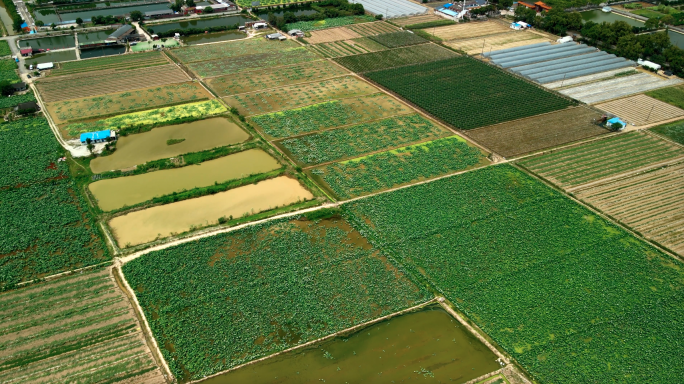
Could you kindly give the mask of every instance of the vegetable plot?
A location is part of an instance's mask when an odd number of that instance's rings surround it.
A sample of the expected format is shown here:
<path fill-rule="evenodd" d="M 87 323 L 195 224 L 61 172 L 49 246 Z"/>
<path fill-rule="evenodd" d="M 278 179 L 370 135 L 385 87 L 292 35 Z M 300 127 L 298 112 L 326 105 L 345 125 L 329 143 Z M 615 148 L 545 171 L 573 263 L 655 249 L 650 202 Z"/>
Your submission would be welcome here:
<path fill-rule="evenodd" d="M 167 362 L 176 377 L 200 378 L 411 306 L 429 299 L 429 294 L 413 284 L 343 219 L 334 218 L 315 221 L 274 221 L 195 241 L 145 255 L 130 262 L 123 267 L 127 279 L 133 287 Z"/>
<path fill-rule="evenodd" d="M 352 71 L 360 73 L 413 64 L 447 59 L 457 56 L 455 52 L 434 44 L 422 44 L 418 45 L 377 52 L 341 57 L 333 59 L 338 63 Z"/>
<path fill-rule="evenodd" d="M 571 100 L 563 98 L 496 68 L 490 66 L 470 57 L 457 57 L 451 59 L 367 73 L 367 77 L 407 99 L 446 122 L 460 129 L 471 129 L 562 109 L 575 104 Z"/>
<path fill-rule="evenodd" d="M 311 172 L 322 179 L 338 197 L 345 199 L 379 191 L 396 186 L 430 178 L 465 169 L 486 162 L 482 153 L 477 149 L 468 145 L 464 140 L 457 136 L 445 138 L 380 153 L 357 159 L 332 164 L 315 169 Z"/>
<path fill-rule="evenodd" d="M 369 38 L 389 48 L 394 48 L 425 43 L 428 41 L 419 36 L 411 32 L 406 31 L 397 32 L 377 35 L 375 36 L 370 36 Z"/>
<path fill-rule="evenodd" d="M 293 23 L 289 23 L 285 25 L 285 30 L 299 29 L 305 32 L 348 25 L 352 24 L 370 22 L 375 20 L 374 16 L 366 15 L 361 15 L 359 16 L 350 16 L 331 18 L 327 18 L 322 20 L 308 21 L 301 21 Z"/>
<path fill-rule="evenodd" d="M 628 233 L 511 166 L 495 166 L 357 201 L 347 206 L 358 217 L 353 223 L 376 244 L 383 244 L 385 252 L 399 259 L 403 266 L 445 294 L 447 298 L 520 363 L 539 383 L 574 383 L 643 382 L 663 384 L 679 381 L 684 375 L 680 354 L 684 337 L 682 295 L 684 288 L 684 265 L 635 238 Z"/>

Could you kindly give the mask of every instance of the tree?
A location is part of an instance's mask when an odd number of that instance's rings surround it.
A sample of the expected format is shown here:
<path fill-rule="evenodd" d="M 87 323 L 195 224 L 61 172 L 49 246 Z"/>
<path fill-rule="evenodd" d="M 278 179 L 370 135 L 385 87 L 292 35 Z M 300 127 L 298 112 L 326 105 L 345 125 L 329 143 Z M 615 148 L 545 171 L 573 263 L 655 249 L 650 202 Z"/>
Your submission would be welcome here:
<path fill-rule="evenodd" d="M 130 19 L 133 21 L 142 21 L 144 16 L 142 12 L 137 10 L 135 10 L 130 13 Z"/>
<path fill-rule="evenodd" d="M 13 94 L 14 93 L 14 89 L 12 86 L 9 81 L 5 80 L 4 81 L 0 81 L 0 93 L 5 96 L 9 96 Z"/>
<path fill-rule="evenodd" d="M 674 17 L 671 15 L 667 15 L 660 18 L 660 22 L 661 26 L 669 25 L 674 23 L 675 21 Z"/>
<path fill-rule="evenodd" d="M 648 29 L 657 29 L 659 25 L 660 21 L 656 18 L 650 18 L 645 22 L 644 26 Z"/>
<path fill-rule="evenodd" d="M 616 45 L 616 53 L 620 56 L 628 58 L 634 60 L 638 59 L 642 53 L 643 49 L 641 45 L 638 41 L 637 36 L 633 34 L 630 35 L 622 36 L 618 41 Z"/>
<path fill-rule="evenodd" d="M 181 8 L 184 4 L 184 0 L 175 0 L 175 3 L 170 6 L 171 9 L 175 12 L 180 12 L 181 10 Z"/>
<path fill-rule="evenodd" d="M 286 23 L 293 23 L 297 21 L 297 18 L 293 12 L 285 12 L 283 16 Z"/>
<path fill-rule="evenodd" d="M 35 22 L 36 26 L 42 27 L 43 25 L 44 27 L 44 22 L 41 20 L 36 20 Z"/>
<path fill-rule="evenodd" d="M 269 12 L 267 18 L 269 24 L 273 26 L 277 25 L 276 24 L 276 17 L 274 13 L 273 12 Z"/>
<path fill-rule="evenodd" d="M 203 13 L 209 14 L 214 12 L 214 9 L 210 6 L 206 6 L 203 10 L 202 14 Z"/>
<path fill-rule="evenodd" d="M 70 31 L 71 29 L 72 31 L 76 29 L 75 28 L 72 24 L 70 27 Z"/>
<path fill-rule="evenodd" d="M 54 30 L 56 30 L 57 27 L 55 23 L 52 23 L 50 27 Z"/>
<path fill-rule="evenodd" d="M 82 24 L 84 23 L 82 18 L 78 17 L 79 18 L 75 18 L 77 19 L 75 20 L 78 25 L 80 26 L 84 25 Z"/>
<path fill-rule="evenodd" d="M 196 4 L 194 0 L 186 0 L 186 5 L 189 7 L 196 7 Z"/>

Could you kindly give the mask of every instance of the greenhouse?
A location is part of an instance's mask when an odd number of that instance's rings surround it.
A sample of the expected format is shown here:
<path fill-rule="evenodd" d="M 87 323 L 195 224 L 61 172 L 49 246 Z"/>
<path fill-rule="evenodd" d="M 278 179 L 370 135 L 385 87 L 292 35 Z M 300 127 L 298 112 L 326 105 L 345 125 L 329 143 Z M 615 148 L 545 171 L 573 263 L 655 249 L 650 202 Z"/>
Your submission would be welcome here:
<path fill-rule="evenodd" d="M 425 14 L 428 10 L 428 8 L 422 6 L 405 0 L 351 0 L 352 3 L 358 3 L 363 5 L 365 10 L 376 15 L 382 15 L 387 18 L 405 17 L 406 16 Z"/>

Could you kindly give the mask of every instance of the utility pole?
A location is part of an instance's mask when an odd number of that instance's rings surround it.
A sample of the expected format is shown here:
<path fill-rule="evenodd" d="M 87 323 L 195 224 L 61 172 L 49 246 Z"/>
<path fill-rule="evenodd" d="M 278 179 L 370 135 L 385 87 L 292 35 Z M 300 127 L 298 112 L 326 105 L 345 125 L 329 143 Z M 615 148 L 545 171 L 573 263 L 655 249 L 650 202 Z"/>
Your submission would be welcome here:
<path fill-rule="evenodd" d="M 567 73 L 565 74 L 564 75 L 563 79 L 559 88 L 562 88 L 565 78 L 567 74 Z"/>
<path fill-rule="evenodd" d="M 655 104 L 651 109 L 646 120 L 647 121 L 649 121 L 651 114 L 655 107 Z"/>
<path fill-rule="evenodd" d="M 486 40 L 487 39 L 483 39 L 483 43 L 481 55 L 483 56 L 484 49 Z"/>

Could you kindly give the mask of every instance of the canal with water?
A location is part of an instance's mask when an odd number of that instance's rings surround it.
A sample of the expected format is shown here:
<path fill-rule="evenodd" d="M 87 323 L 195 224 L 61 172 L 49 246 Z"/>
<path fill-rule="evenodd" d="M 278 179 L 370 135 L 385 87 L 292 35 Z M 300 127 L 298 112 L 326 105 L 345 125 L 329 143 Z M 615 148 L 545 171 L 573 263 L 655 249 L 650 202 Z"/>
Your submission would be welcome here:
<path fill-rule="evenodd" d="M 206 19 L 192 20 L 160 24 L 152 25 L 148 25 L 146 29 L 154 31 L 151 33 L 161 33 L 173 30 L 184 29 L 198 29 L 222 26 L 233 26 L 235 25 L 244 26 L 245 22 L 252 21 L 252 19 L 238 14 L 237 16 L 233 16 L 216 18 Z"/>

